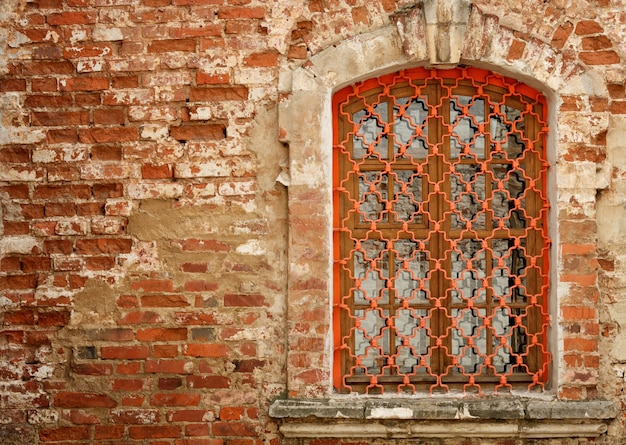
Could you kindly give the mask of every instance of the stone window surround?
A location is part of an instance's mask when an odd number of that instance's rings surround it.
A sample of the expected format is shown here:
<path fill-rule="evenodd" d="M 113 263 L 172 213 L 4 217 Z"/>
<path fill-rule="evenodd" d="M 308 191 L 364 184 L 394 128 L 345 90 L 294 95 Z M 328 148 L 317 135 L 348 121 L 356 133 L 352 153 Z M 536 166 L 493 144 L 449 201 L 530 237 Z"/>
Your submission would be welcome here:
<path fill-rule="evenodd" d="M 466 24 L 481 12 L 470 6 L 468 0 L 423 0 L 422 7 L 395 17 L 395 22 L 383 28 L 345 40 L 312 56 L 305 65 L 294 70 L 284 69 L 280 80 L 279 125 L 280 141 L 290 145 L 289 188 L 290 219 L 289 250 L 290 264 L 288 314 L 296 314 L 312 299 L 325 297 L 328 336 L 323 354 L 324 369 L 314 369 L 322 383 L 316 386 L 300 382 L 288 368 L 287 385 L 290 399 L 274 401 L 270 411 L 271 416 L 283 420 L 280 431 L 287 437 L 542 437 L 596 437 L 606 432 L 608 421 L 617 414 L 611 401 L 568 402 L 556 400 L 559 372 L 559 344 L 558 329 L 552 327 L 549 342 L 553 355 L 552 378 L 545 393 L 536 395 L 522 394 L 489 398 L 419 397 L 396 398 L 387 396 L 378 398 L 333 395 L 330 374 L 332 367 L 331 299 L 332 285 L 332 122 L 331 99 L 334 92 L 354 82 L 407 67 L 435 65 L 439 67 L 467 64 L 516 78 L 544 93 L 548 101 L 550 133 L 547 146 L 548 160 L 552 166 L 548 182 L 549 198 L 555 208 L 557 200 L 557 176 L 559 187 L 581 187 L 580 176 L 588 178 L 582 186 L 592 192 L 607 187 L 610 168 L 594 165 L 575 166 L 557 163 L 557 120 L 554 112 L 559 101 L 558 92 L 580 89 L 589 73 L 562 70 L 552 72 L 540 63 L 538 55 L 512 62 L 507 61 L 508 45 L 503 41 L 500 47 L 493 43 L 489 50 L 472 48 L 471 36 L 466 36 Z M 558 241 L 556 211 L 552 211 L 549 219 L 554 247 L 551 254 L 551 281 L 558 284 Z M 309 227 L 294 223 L 308 192 L 321 199 L 308 202 L 311 217 L 315 220 Z M 452 5 L 461 11 L 461 17 L 453 15 L 447 22 L 431 13 L 438 3 Z M 558 314 L 558 288 L 553 284 L 550 297 L 550 314 Z M 303 230 L 316 234 L 320 240 L 312 249 L 299 240 L 312 238 Z M 303 288 L 303 283 L 311 282 L 312 270 L 319 278 L 313 291 Z M 297 323 L 297 315 L 288 318 L 288 333 Z M 512 39 L 512 31 L 500 27 L 499 32 Z M 441 35 L 450 39 L 447 44 L 441 45 Z M 438 48 L 446 48 L 446 54 L 438 53 Z M 473 42 L 477 47 L 485 43 Z M 542 51 L 554 51 L 547 47 Z"/>

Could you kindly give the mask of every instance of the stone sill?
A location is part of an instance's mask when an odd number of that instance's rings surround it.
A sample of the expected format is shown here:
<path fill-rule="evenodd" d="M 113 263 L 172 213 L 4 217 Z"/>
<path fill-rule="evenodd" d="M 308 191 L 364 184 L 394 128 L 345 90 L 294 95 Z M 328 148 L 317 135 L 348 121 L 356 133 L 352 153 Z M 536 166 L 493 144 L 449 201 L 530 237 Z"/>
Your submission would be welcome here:
<path fill-rule="evenodd" d="M 379 437 L 394 438 L 449 438 L 456 437 L 523 438 L 597 437 L 607 432 L 607 423 L 616 417 L 617 409 L 611 401 L 562 401 L 527 399 L 515 397 L 464 399 L 388 399 L 354 398 L 311 400 L 291 399 L 275 401 L 270 408 L 270 417 L 284 420 L 279 428 L 284 437 L 351 438 Z"/>

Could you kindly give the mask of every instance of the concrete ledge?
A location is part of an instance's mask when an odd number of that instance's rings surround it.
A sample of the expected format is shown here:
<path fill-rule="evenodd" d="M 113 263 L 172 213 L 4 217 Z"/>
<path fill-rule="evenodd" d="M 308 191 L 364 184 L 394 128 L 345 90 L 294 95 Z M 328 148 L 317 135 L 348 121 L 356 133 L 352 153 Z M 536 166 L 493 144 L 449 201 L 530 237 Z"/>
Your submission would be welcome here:
<path fill-rule="evenodd" d="M 617 409 L 611 401 L 593 401 L 577 402 L 537 400 L 512 397 L 465 399 L 397 399 L 393 400 L 359 398 L 311 400 L 277 400 L 270 406 L 270 416 L 283 420 L 280 430 L 286 437 L 389 437 L 408 438 L 493 437 L 548 438 L 571 437 L 598 437 L 607 431 L 607 423 L 617 415 Z"/>

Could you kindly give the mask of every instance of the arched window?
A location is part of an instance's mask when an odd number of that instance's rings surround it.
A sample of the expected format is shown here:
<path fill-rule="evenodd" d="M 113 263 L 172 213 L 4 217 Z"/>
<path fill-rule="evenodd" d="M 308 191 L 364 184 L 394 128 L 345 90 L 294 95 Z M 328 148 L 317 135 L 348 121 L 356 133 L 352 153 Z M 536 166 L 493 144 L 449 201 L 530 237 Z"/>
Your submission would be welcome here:
<path fill-rule="evenodd" d="M 333 96 L 334 138 L 333 231 L 334 255 L 333 327 L 334 331 L 334 384 L 338 391 L 377 394 L 384 392 L 447 391 L 457 388 L 464 391 L 502 390 L 517 387 L 542 387 L 547 378 L 550 356 L 547 348 L 549 268 L 548 203 L 546 192 L 547 163 L 545 153 L 547 129 L 545 99 L 539 92 L 515 80 L 472 67 L 443 70 L 415 68 L 373 78 L 342 89 Z"/>

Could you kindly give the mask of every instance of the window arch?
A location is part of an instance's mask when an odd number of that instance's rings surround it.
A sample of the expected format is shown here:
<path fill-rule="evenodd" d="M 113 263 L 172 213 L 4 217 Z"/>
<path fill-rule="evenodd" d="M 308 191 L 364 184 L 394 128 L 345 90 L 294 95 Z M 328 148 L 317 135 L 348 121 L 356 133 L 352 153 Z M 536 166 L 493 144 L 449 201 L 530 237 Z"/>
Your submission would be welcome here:
<path fill-rule="evenodd" d="M 510 389 L 514 386 L 542 387 L 547 380 L 550 357 L 547 347 L 549 270 L 548 203 L 546 192 L 547 163 L 545 153 L 547 110 L 544 97 L 537 91 L 517 81 L 483 70 L 468 67 L 445 70 L 413 68 L 363 81 L 338 91 L 333 97 L 334 142 L 333 155 L 334 385 L 338 391 L 366 393 L 464 390 L 475 391 Z"/>

